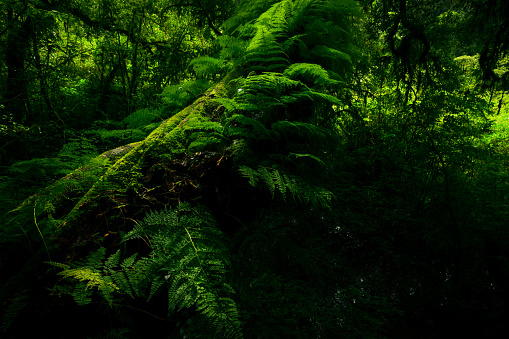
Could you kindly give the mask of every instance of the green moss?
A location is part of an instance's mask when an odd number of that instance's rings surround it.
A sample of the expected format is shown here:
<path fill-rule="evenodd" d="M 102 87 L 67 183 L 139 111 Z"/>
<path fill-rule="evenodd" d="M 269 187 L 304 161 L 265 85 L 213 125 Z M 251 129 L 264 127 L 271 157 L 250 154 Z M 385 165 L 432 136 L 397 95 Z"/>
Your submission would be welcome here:
<path fill-rule="evenodd" d="M 0 261 L 0 269 L 7 271 L 11 269 L 13 258 L 24 261 L 25 256 L 32 254 L 23 269 L 19 271 L 9 280 L 2 281 L 2 288 L 14 292 L 21 282 L 30 281 L 29 275 L 38 270 L 40 275 L 52 280 L 45 273 L 47 266 L 40 264 L 51 256 L 50 260 L 71 261 L 75 258 L 108 242 L 116 241 L 126 216 L 135 218 L 155 206 L 170 203 L 176 199 L 194 197 L 199 179 L 182 172 L 183 179 L 176 179 L 168 167 L 180 163 L 180 159 L 190 158 L 188 147 L 196 136 L 195 130 L 200 131 L 200 124 L 209 122 L 219 117 L 218 111 L 219 103 L 213 99 L 233 94 L 230 81 L 240 75 L 232 72 L 225 80 L 177 114 L 159 124 L 144 140 L 118 147 L 103 153 L 84 166 L 76 170 L 22 202 L 19 206 L 9 213 L 0 234 L 4 240 L 2 244 L 6 254 Z M 164 192 L 174 191 L 160 200 L 156 194 L 144 196 L 143 192 L 151 192 L 159 190 Z M 204 160 L 202 171 L 208 170 L 207 160 Z M 49 249 L 48 253 L 43 245 L 43 238 Z M 34 226 L 35 221 L 40 228 L 40 234 Z"/>
<path fill-rule="evenodd" d="M 187 143 L 185 130 L 188 123 L 200 117 L 212 117 L 219 104 L 213 101 L 213 98 L 231 95 L 232 91 L 230 81 L 239 75 L 238 71 L 232 71 L 224 80 L 203 96 L 177 114 L 166 120 L 142 141 L 123 148 L 127 153 L 120 157 L 116 156 L 112 159 L 118 159 L 90 189 L 65 218 L 65 228 L 72 227 L 82 215 L 86 214 L 97 206 L 96 201 L 106 189 L 124 192 L 131 190 L 137 192 L 143 189 L 144 170 L 156 160 L 172 158 L 187 151 Z"/>

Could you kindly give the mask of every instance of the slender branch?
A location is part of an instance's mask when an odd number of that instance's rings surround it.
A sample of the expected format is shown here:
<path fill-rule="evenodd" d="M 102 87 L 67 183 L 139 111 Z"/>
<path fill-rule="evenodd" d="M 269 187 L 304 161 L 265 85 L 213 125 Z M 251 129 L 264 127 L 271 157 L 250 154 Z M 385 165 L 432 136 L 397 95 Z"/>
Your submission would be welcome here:
<path fill-rule="evenodd" d="M 205 15 L 209 26 L 214 32 L 217 36 L 221 36 L 222 34 L 214 25 L 210 17 L 205 9 L 202 5 L 200 1 L 201 0 L 197 0 L 199 6 L 202 10 L 204 15 Z"/>
<path fill-rule="evenodd" d="M 214 26 L 213 22 L 208 13 L 203 6 L 200 1 L 201 0 L 196 0 L 198 4 L 197 5 L 192 3 L 181 3 L 170 5 L 161 10 L 161 17 L 163 13 L 168 11 L 170 8 L 175 7 L 195 7 L 201 9 L 206 18 L 208 25 L 214 32 L 217 36 L 221 36 L 223 34 Z"/>

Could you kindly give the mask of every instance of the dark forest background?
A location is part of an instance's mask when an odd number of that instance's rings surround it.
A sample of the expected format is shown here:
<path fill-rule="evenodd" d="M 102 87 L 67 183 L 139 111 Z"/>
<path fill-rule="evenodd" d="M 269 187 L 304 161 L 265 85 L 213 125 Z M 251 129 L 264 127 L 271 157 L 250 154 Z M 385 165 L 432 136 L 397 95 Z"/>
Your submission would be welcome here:
<path fill-rule="evenodd" d="M 507 101 L 509 86 L 509 2 L 502 0 L 236 0 L 3 0 L 0 5 L 0 337 L 15 338 L 36 334 L 44 338 L 389 338 L 500 337 L 509 335 L 509 116 Z"/>

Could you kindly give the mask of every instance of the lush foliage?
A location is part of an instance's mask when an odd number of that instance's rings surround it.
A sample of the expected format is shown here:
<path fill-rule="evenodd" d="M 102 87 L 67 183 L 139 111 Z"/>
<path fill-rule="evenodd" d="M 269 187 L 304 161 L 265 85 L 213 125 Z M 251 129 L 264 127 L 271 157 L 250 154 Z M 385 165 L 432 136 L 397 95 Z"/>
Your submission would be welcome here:
<path fill-rule="evenodd" d="M 507 43 L 507 6 L 504 1 L 316 0 L 249 1 L 112 1 L 28 1 L 7 1 L 0 7 L 5 29 L 0 32 L 4 110 L 0 128 L 2 160 L 0 246 L 0 284 L 1 332 L 7 337 L 38 336 L 67 337 L 100 338 L 338 338 L 389 338 L 466 336 L 501 337 L 509 334 L 502 321 L 509 315 L 507 280 L 509 276 L 508 178 Z M 467 30 L 477 26 L 479 36 Z"/>

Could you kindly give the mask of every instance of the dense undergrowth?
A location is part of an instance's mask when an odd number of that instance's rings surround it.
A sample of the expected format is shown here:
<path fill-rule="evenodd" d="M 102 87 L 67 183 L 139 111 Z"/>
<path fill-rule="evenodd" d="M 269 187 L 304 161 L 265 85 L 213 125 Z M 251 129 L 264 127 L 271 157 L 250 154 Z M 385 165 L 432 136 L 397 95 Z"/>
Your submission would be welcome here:
<path fill-rule="evenodd" d="M 355 1 L 284 1 L 245 3 L 224 26 L 223 34 L 217 38 L 217 54 L 192 61 L 196 79 L 167 87 L 161 95 L 162 108 L 140 109 L 121 121 L 97 121 L 91 130 L 68 132 L 60 151 L 48 157 L 15 162 L 2 174 L 0 258 L 1 283 L 2 332 L 7 337 L 35 334 L 44 337 L 117 338 L 290 338 L 383 337 L 394 338 L 474 335 L 497 336 L 508 333 L 502 322 L 508 315 L 508 213 L 506 105 L 497 112 L 496 99 L 468 85 L 454 60 L 434 68 L 419 64 L 404 79 L 388 76 L 402 71 L 396 62 L 367 68 L 368 57 L 353 43 L 351 27 L 361 15 Z"/>

